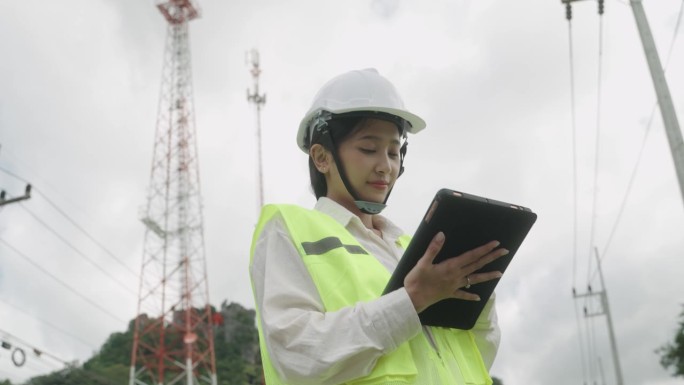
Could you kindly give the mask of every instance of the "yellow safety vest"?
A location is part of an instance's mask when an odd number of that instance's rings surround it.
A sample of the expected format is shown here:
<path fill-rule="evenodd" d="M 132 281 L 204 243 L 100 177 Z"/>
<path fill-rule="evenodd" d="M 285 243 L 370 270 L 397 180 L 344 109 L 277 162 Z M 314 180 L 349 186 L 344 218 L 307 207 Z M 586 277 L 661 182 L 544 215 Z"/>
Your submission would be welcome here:
<path fill-rule="evenodd" d="M 280 215 L 316 286 L 326 311 L 334 311 L 347 306 L 376 299 L 380 296 L 390 276 L 386 268 L 373 256 L 367 252 L 344 226 L 326 214 L 292 205 L 268 205 L 263 208 L 260 220 L 253 236 L 250 265 L 253 259 L 255 245 L 265 224 L 276 214 Z M 471 332 L 462 330 L 432 327 L 432 344 L 422 333 L 380 358 L 369 375 L 346 383 L 356 385 L 405 385 L 409 384 L 424 385 L 491 385 L 492 381 L 483 362 Z M 260 315 L 260 308 L 256 307 L 262 360 L 266 385 L 291 385 L 280 379 L 272 364 L 264 339 Z M 444 364 L 446 358 L 458 362 L 458 374 Z M 404 249 L 411 238 L 403 235 L 398 242 Z M 417 384 L 417 378 L 429 382 Z"/>

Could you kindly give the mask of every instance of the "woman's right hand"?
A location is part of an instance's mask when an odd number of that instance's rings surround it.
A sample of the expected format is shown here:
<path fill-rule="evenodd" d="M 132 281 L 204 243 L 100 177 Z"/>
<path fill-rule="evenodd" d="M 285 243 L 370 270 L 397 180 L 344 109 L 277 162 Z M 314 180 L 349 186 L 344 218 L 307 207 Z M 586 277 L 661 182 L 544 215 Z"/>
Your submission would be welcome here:
<path fill-rule="evenodd" d="M 477 270 L 500 257 L 509 253 L 505 248 L 497 249 L 499 242 L 493 241 L 464 253 L 456 257 L 447 259 L 437 264 L 432 263 L 443 246 L 445 239 L 444 233 L 440 232 L 431 241 L 425 253 L 404 279 L 404 285 L 417 312 L 421 312 L 431 305 L 443 299 L 454 298 L 466 300 L 479 301 L 479 296 L 460 289 L 468 285 L 472 285 L 500 278 L 503 273 L 496 271 L 473 274 Z"/>

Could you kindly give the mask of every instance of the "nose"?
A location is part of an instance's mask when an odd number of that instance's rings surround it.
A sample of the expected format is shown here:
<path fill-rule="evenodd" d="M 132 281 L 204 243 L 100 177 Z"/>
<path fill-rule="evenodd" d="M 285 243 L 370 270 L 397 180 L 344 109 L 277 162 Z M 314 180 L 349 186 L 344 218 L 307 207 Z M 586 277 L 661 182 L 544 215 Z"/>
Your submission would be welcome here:
<path fill-rule="evenodd" d="M 389 154 L 382 152 L 381 152 L 376 163 L 376 172 L 380 173 L 381 174 L 389 174 L 392 170 L 393 165 L 392 164 L 392 160 L 389 155 Z"/>

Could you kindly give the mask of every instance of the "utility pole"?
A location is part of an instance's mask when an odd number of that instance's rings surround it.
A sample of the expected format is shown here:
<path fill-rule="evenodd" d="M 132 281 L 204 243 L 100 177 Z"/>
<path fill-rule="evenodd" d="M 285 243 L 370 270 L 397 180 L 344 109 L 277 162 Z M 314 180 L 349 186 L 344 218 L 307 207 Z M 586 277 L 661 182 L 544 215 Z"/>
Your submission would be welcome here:
<path fill-rule="evenodd" d="M 259 94 L 259 77 L 261 72 L 259 60 L 259 53 L 256 49 L 252 49 L 248 54 L 248 58 L 251 62 L 252 67 L 250 71 L 253 79 L 253 93 L 248 88 L 247 93 L 247 99 L 249 103 L 254 103 L 256 107 L 257 128 L 257 145 L 258 167 L 258 186 L 259 194 L 258 209 L 260 210 L 264 203 L 263 182 L 263 162 L 262 151 L 261 128 L 261 120 L 260 116 L 261 112 L 261 108 L 266 102 L 266 94 Z"/>
<path fill-rule="evenodd" d="M 684 202 L 684 142 L 670 93 L 650 28 L 644 10 L 641 0 L 630 0 L 630 4 L 634 15 L 656 92 L 657 98 L 673 159 L 678 180 L 683 204 Z"/>
<path fill-rule="evenodd" d="M 16 197 L 8 199 L 6 197 L 6 191 L 1 189 L 0 194 L 0 207 L 9 204 L 18 202 L 32 198 L 31 197 L 31 188 L 32 188 L 31 184 L 27 184 L 25 188 L 25 192 L 23 196 Z"/>
<path fill-rule="evenodd" d="M 615 335 L 613 327 L 613 323 L 610 311 L 607 292 L 601 267 L 601 262 L 598 254 L 598 251 L 595 247 L 595 254 L 597 261 L 597 266 L 601 282 L 602 291 L 594 292 L 589 285 L 587 293 L 577 294 L 573 287 L 573 296 L 575 299 L 582 298 L 592 298 L 599 297 L 601 308 L 599 311 L 590 312 L 585 306 L 584 310 L 585 317 L 592 317 L 605 315 L 608 327 L 611 349 L 615 370 L 617 385 L 624 385 L 624 384 Z"/>
<path fill-rule="evenodd" d="M 5 206 L 3 205 L 14 203 L 25 200 L 29 199 L 31 196 L 31 186 L 32 185 L 28 184 L 26 186 L 24 195 L 22 196 L 6 199 L 6 191 L 4 190 L 0 191 L 0 207 Z"/>
<path fill-rule="evenodd" d="M 633 12 L 655 89 L 659 107 L 669 143 L 682 198 L 684 204 L 684 141 L 674 107 L 672 99 L 653 37 L 645 13 L 641 0 L 630 0 L 630 4 Z M 562 3 L 566 5 L 566 17 L 569 21 L 571 17 L 571 3 L 580 0 L 561 0 Z M 603 0 L 599 0 L 599 14 L 603 13 Z"/>

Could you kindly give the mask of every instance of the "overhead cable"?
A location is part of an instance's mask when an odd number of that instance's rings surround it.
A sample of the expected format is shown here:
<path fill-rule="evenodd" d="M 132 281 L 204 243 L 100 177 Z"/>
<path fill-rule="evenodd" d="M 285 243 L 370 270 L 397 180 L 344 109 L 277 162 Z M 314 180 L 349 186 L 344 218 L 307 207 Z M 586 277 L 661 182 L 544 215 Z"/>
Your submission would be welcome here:
<path fill-rule="evenodd" d="M 78 249 L 70 242 L 51 227 L 36 214 L 27 208 L 23 203 L 18 204 L 36 220 L 59 239 L 94 267 L 104 274 L 122 288 L 131 294 L 135 296 L 137 295 L 129 286 L 122 282 L 114 276 L 111 272 L 104 269 L 100 265 Z"/>
<path fill-rule="evenodd" d="M 657 99 L 652 108 L 651 112 L 642 140 L 641 146 L 635 163 L 631 172 L 629 181 L 617 215 L 610 232 L 605 246 L 599 259 L 599 263 L 603 261 L 606 256 L 613 239 L 613 237 L 620 222 L 629 196 L 635 180 L 638 168 L 641 162 L 647 139 L 651 131 L 652 124 L 657 110 L 658 104 Z M 677 19 L 663 69 L 663 72 L 666 73 L 671 59 L 674 46 L 677 39 L 679 30 L 684 12 L 684 0 L 681 1 Z M 591 277 L 590 282 L 593 280 L 598 272 L 596 269 Z"/>
<path fill-rule="evenodd" d="M 107 248 L 84 228 L 80 225 L 70 216 L 47 196 L 34 186 L 32 186 L 34 192 L 41 196 L 41 197 L 70 223 L 84 234 L 110 257 L 116 262 L 137 278 L 138 278 L 138 274 Z M 17 179 L 26 183 L 28 183 L 25 179 L 9 171 L 4 168 L 0 167 L 0 170 Z"/>
<path fill-rule="evenodd" d="M 118 316 L 82 294 L 78 291 L 67 284 L 58 278 L 20 251 L 8 243 L 4 239 L 0 237 L 0 242 L 20 256 L 42 272 L 50 277 L 61 285 L 93 306 L 97 308 L 119 322 L 126 324 L 127 322 Z"/>
<path fill-rule="evenodd" d="M 69 362 L 53 354 L 48 353 L 41 349 L 35 347 L 31 344 L 19 338 L 1 330 L 0 331 L 3 335 L 9 337 L 14 341 L 16 341 L 26 348 L 31 350 L 34 354 L 35 357 L 41 358 L 46 356 L 62 364 L 62 367 L 49 366 L 49 370 L 53 370 L 52 375 L 60 375 L 65 376 L 74 369 L 80 369 L 80 373 L 82 373 L 96 381 L 97 384 L 111 385 L 115 385 L 114 382 L 93 371 L 83 368 L 77 368 L 76 365 L 77 361 L 73 361 Z M 44 373 L 44 371 L 30 364 L 31 361 L 26 361 L 27 366 L 21 365 L 22 369 L 27 368 L 39 373 Z M 15 347 L 13 354 L 21 351 L 25 359 L 25 351 L 19 347 Z M 45 366 L 49 365 L 43 360 L 37 360 Z M 7 340 L 2 342 L 8 344 Z M 56 369 L 61 369 L 58 371 L 53 371 Z"/>
<path fill-rule="evenodd" d="M 0 332 L 4 337 L 9 337 L 10 339 L 19 343 L 26 347 L 31 349 L 35 355 L 41 357 L 45 356 L 50 358 L 61 363 L 66 366 L 70 364 L 69 362 L 59 357 L 54 354 L 47 352 L 44 349 L 36 347 L 32 344 L 1 329 Z"/>
<path fill-rule="evenodd" d="M 598 64 L 597 95 L 596 130 L 594 162 L 594 170 L 592 202 L 590 240 L 589 245 L 587 275 L 587 284 L 591 284 L 590 277 L 591 279 L 592 251 L 594 247 L 596 227 L 596 220 L 597 216 L 596 209 L 598 190 L 598 180 L 600 153 L 600 141 L 602 98 L 603 68 L 603 24 L 604 0 L 598 0 L 599 12 L 599 31 Z"/>
<path fill-rule="evenodd" d="M 22 178 L 19 176 L 2 167 L 0 167 L 0 171 L 2 171 L 7 174 L 25 183 L 29 183 L 28 181 L 23 178 Z"/>
<path fill-rule="evenodd" d="M 571 113 L 572 135 L 572 158 L 573 180 L 573 252 L 572 281 L 573 293 L 575 292 L 577 271 L 577 254 L 578 232 L 578 215 L 577 204 L 578 200 L 577 193 L 577 158 L 576 135 L 576 117 L 575 94 L 574 63 L 573 43 L 572 34 L 572 9 L 570 1 L 565 3 L 566 7 L 566 18 L 568 22 L 569 56 L 570 84 Z M 574 306 L 577 330 L 580 338 L 578 338 L 580 353 L 580 359 L 583 379 L 586 383 L 587 379 L 586 356 L 583 336 L 577 301 L 574 301 Z"/>
<path fill-rule="evenodd" d="M 51 200 L 44 194 L 40 191 L 37 191 L 38 195 L 42 196 L 52 207 L 68 220 L 71 224 L 82 232 L 92 241 L 108 255 L 116 262 L 123 267 L 137 278 L 138 278 L 138 274 L 134 270 L 124 263 L 109 250 L 100 242 L 97 240 L 81 226 L 77 223 Z"/>
<path fill-rule="evenodd" d="M 57 326 L 46 320 L 29 313 L 14 305 L 0 298 L 0 302 L 4 303 L 7 306 L 12 308 L 17 311 L 21 312 L 39 321 L 68 336 L 73 338 L 81 343 L 85 346 L 94 351 L 97 350 L 92 344 L 84 340 L 80 337 L 61 328 Z"/>
<path fill-rule="evenodd" d="M 572 26 L 571 22 L 572 16 L 571 4 L 568 2 L 566 5 L 566 18 L 568 22 L 569 50 L 570 83 L 571 99 L 571 111 L 573 166 L 573 288 L 576 284 L 577 248 L 578 229 L 577 222 L 578 222 L 577 203 L 577 160 L 576 137 L 576 117 L 575 94 L 574 61 L 572 31 Z"/>

